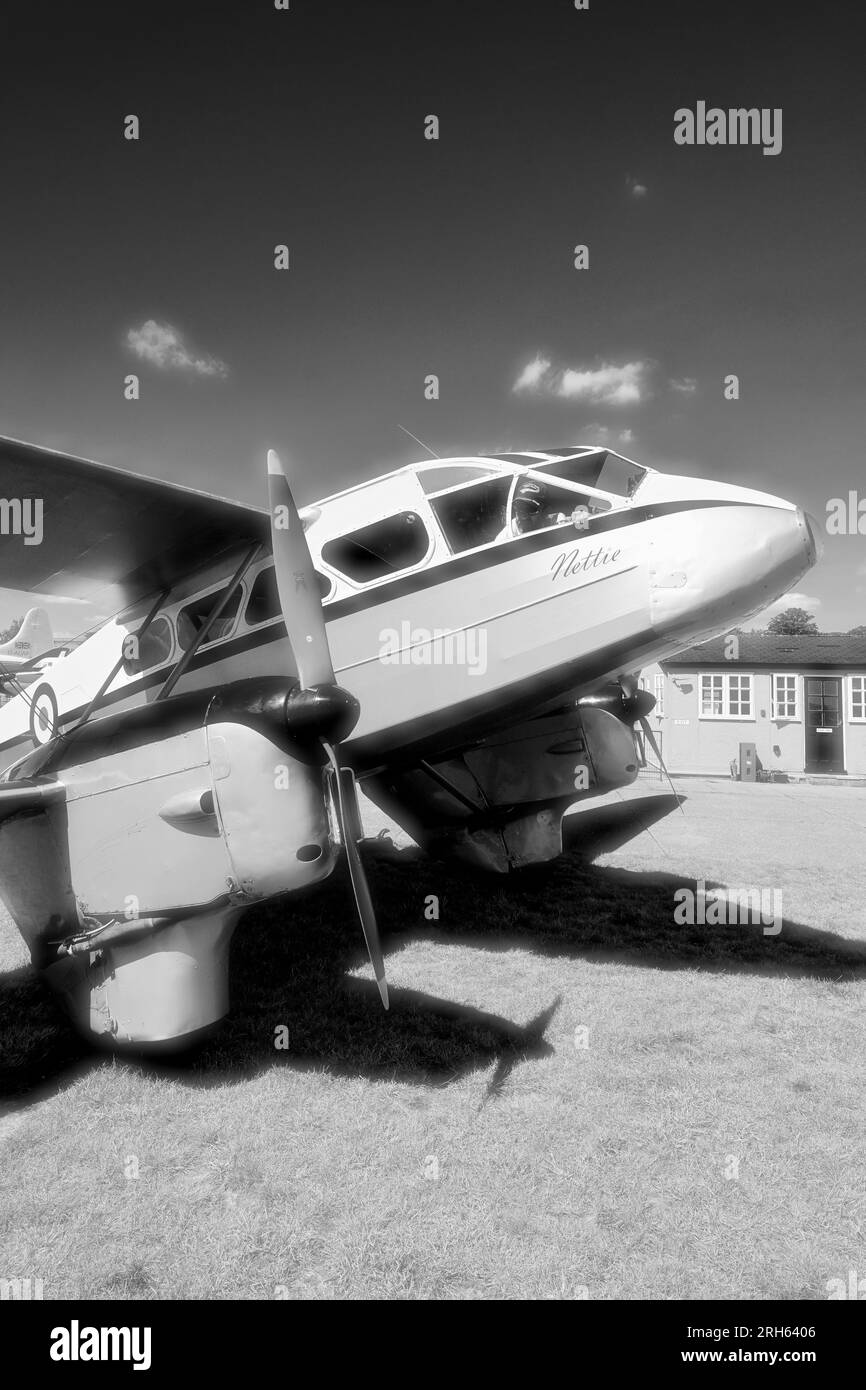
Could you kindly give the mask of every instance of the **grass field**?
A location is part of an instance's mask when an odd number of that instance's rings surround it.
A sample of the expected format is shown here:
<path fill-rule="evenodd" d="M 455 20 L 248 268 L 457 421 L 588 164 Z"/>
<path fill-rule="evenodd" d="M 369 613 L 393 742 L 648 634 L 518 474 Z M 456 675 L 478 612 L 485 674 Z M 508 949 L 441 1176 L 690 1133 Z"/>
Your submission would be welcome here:
<path fill-rule="evenodd" d="M 42 1278 L 45 1298 L 827 1298 L 827 1280 L 866 1273 L 866 1190 L 863 1185 L 866 938 L 866 792 L 845 788 L 741 784 L 684 780 L 684 817 L 657 784 L 643 784 L 569 817 L 564 858 L 511 879 L 477 877 L 425 859 L 398 837 L 398 848 L 370 847 L 366 856 L 385 941 L 393 1008 L 382 1013 L 342 872 L 314 895 L 249 914 L 234 937 L 232 1013 L 217 1035 L 181 1062 L 148 1065 L 96 1055 L 76 1040 L 30 966 L 8 918 L 0 923 L 0 1278 Z M 753 926 L 677 926 L 673 893 L 698 881 L 781 889 L 785 927 L 774 937 Z M 439 897 L 439 921 L 424 919 L 427 895 Z M 287 1051 L 273 1045 L 282 1024 L 290 1031 Z"/>

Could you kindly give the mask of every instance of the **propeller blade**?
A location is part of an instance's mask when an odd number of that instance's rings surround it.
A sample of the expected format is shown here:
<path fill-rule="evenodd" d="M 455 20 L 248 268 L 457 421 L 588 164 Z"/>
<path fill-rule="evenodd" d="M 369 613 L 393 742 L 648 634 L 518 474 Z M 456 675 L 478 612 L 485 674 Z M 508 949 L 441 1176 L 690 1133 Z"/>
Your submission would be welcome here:
<path fill-rule="evenodd" d="M 681 801 L 668 771 L 653 731 L 646 718 L 641 716 L 640 723 L 646 741 L 648 741 L 670 786 L 679 807 L 683 815 L 685 814 Z"/>
<path fill-rule="evenodd" d="M 357 702 L 337 686 L 327 638 L 318 581 L 301 522 L 282 463 L 274 450 L 267 451 L 272 550 L 279 602 L 297 665 L 301 690 L 295 694 L 291 712 L 296 725 L 307 719 L 312 729 L 322 711 L 350 721 L 351 728 L 357 718 Z M 336 793 L 334 801 L 341 839 L 345 848 L 356 906 L 383 1006 L 389 1008 L 388 986 L 375 914 L 353 827 L 361 825 L 354 774 L 340 768 L 336 747 L 319 733 L 319 737 L 333 772 Z"/>
<path fill-rule="evenodd" d="M 314 569 L 301 522 L 284 469 L 276 452 L 270 449 L 267 456 L 272 549 L 279 601 L 289 640 L 297 663 L 300 685 L 305 688 L 322 684 L 334 685 L 335 677 L 326 635 L 318 578 Z"/>
<path fill-rule="evenodd" d="M 352 828 L 360 819 L 354 775 L 350 772 L 346 775 L 339 765 L 335 748 L 325 742 L 324 747 L 333 771 L 333 781 L 336 786 L 336 807 L 341 836 L 345 848 L 356 905 L 384 1010 L 389 1010 L 389 995 L 377 923 L 365 873 Z"/>

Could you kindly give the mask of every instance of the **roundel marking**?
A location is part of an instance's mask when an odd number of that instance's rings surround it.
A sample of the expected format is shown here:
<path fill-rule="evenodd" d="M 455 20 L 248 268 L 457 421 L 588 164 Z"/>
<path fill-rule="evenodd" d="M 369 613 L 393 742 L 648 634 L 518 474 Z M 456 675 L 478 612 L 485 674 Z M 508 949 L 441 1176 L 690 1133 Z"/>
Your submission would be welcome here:
<path fill-rule="evenodd" d="M 58 729 L 58 704 L 53 690 L 48 684 L 41 684 L 32 696 L 30 714 L 30 732 L 36 746 L 43 746 L 54 737 Z"/>

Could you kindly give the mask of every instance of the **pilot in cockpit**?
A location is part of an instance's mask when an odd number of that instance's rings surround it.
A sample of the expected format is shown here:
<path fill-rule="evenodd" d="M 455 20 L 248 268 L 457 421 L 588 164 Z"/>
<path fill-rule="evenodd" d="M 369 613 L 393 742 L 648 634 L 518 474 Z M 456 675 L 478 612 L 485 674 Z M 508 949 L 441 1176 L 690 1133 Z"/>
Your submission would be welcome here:
<path fill-rule="evenodd" d="M 514 495 L 510 518 L 496 539 L 504 540 L 563 523 L 569 519 L 568 515 L 560 510 L 551 500 L 548 487 L 543 483 L 525 477 L 517 486 Z"/>

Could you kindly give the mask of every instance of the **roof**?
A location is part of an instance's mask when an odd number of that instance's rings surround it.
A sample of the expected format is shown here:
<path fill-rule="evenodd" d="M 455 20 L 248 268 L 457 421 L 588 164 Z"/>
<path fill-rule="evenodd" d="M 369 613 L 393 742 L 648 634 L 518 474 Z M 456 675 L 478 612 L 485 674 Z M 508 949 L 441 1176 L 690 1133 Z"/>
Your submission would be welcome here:
<path fill-rule="evenodd" d="M 794 668 L 866 668 L 866 635 L 857 636 L 841 633 L 824 633 L 794 636 L 761 631 L 738 633 L 739 651 L 735 659 L 725 653 L 730 634 L 725 634 L 698 645 L 690 647 L 661 663 L 663 668 L 737 667 L 768 668 L 783 670 Z"/>
<path fill-rule="evenodd" d="M 606 459 L 617 460 L 645 475 L 656 471 L 645 464 L 641 464 L 603 444 L 592 444 L 533 451 L 527 450 L 487 454 L 437 456 L 406 464 L 383 474 L 361 480 L 335 493 L 321 499 L 317 505 L 325 505 L 403 475 L 415 475 L 428 495 L 447 490 L 439 486 L 430 486 L 430 475 L 438 473 L 455 473 L 459 476 L 450 480 L 449 487 L 462 480 L 467 483 L 484 481 L 488 478 L 498 476 L 511 477 L 525 469 L 542 468 L 571 460 L 597 456 L 600 468 Z M 478 477 L 469 477 L 474 472 Z"/>

